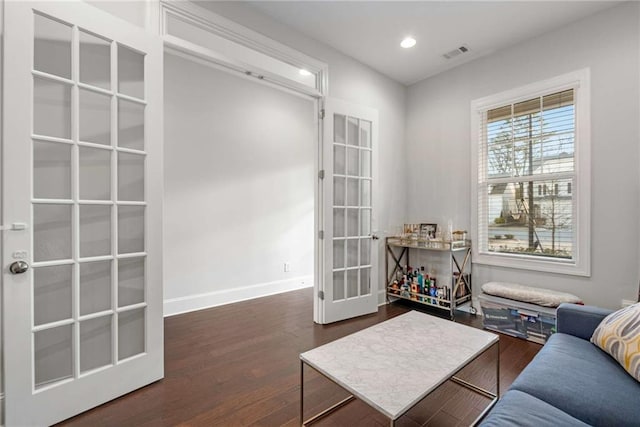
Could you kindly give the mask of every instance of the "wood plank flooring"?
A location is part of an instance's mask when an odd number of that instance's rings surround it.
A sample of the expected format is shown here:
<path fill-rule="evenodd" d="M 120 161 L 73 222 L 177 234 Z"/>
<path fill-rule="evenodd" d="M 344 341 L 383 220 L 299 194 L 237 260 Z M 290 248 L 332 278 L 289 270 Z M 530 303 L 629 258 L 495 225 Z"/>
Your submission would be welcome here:
<path fill-rule="evenodd" d="M 165 378 L 155 383 L 59 424 L 71 426 L 299 426 L 299 353 L 398 315 L 414 308 L 410 303 L 396 303 L 380 307 L 376 314 L 324 326 L 314 324 L 312 320 L 312 289 L 296 291 L 176 316 L 165 319 Z M 482 410 L 489 400 L 448 381 L 399 420 L 398 426 L 468 426 Z M 504 391 L 539 350 L 541 345 L 502 335 L 500 339 L 500 390 Z M 305 372 L 305 418 L 347 397 L 345 392 L 308 368 Z M 314 425 L 323 426 L 388 426 L 388 420 L 361 402 L 355 401 Z M 490 388 L 495 380 L 495 356 L 488 353 L 464 369 L 460 376 Z M 456 321 L 479 327 L 480 318 L 462 315 Z M 417 375 L 429 367 L 407 366 L 408 375 Z"/>

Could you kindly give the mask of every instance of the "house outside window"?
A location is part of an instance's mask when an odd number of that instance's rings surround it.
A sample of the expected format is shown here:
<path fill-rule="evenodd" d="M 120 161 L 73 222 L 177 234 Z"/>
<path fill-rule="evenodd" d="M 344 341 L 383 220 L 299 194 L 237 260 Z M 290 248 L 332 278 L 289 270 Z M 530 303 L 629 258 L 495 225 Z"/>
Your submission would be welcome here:
<path fill-rule="evenodd" d="M 472 179 L 473 197 L 472 234 L 474 241 L 474 262 L 485 264 L 588 276 L 590 272 L 589 226 L 590 220 L 590 193 L 589 70 L 582 70 L 531 85 L 478 100 L 472 102 Z"/>

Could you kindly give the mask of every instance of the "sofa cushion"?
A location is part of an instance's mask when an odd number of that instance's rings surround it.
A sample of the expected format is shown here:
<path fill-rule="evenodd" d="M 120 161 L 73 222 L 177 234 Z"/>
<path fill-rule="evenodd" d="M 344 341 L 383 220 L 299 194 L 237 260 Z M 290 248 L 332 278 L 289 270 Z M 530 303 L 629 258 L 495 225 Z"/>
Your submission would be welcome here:
<path fill-rule="evenodd" d="M 638 425 L 640 417 L 640 384 L 627 374 L 621 366 L 607 354 L 586 340 L 562 333 L 556 333 L 550 337 L 546 344 L 514 382 L 510 388 L 530 394 L 591 425 L 622 426 Z"/>
<path fill-rule="evenodd" d="M 617 311 L 607 316 L 596 329 L 591 338 L 591 342 L 609 354 L 631 375 L 638 381 L 640 381 L 640 302 Z"/>
<path fill-rule="evenodd" d="M 526 393 L 516 390 L 511 390 L 505 393 L 488 415 L 480 424 L 481 427 L 529 427 L 552 426 L 557 427 L 580 426 L 584 427 L 588 425 L 551 405 Z"/>

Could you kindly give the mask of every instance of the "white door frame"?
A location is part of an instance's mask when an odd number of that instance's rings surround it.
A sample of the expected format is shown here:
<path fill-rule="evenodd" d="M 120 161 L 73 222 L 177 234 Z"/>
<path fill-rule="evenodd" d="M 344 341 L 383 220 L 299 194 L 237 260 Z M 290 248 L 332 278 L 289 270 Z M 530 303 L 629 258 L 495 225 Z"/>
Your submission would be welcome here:
<path fill-rule="evenodd" d="M 194 4 L 186 2 L 173 2 L 161 0 L 158 5 L 160 10 L 152 14 L 158 19 L 157 26 L 150 26 L 162 36 L 166 51 L 192 61 L 248 79 L 258 79 L 262 83 L 293 94 L 313 99 L 317 123 L 315 165 L 316 184 L 314 186 L 314 292 L 313 319 L 318 322 L 321 304 L 318 295 L 322 288 L 323 272 L 323 241 L 318 238 L 323 223 L 324 211 L 322 194 L 323 186 L 319 174 L 322 169 L 324 126 L 323 122 L 325 98 L 328 90 L 328 65 L 252 30 Z M 216 51 L 176 37 L 169 32 L 167 22 L 170 17 L 177 18 L 200 29 L 238 44 L 238 49 L 249 48 L 275 59 L 306 69 L 318 75 L 315 89 L 297 83 L 278 73 L 268 63 L 254 62 L 247 62 L 240 52 L 237 57 L 220 54 Z"/>
<path fill-rule="evenodd" d="M 150 11 L 151 20 L 149 27 L 152 31 L 157 31 L 163 38 L 166 51 L 211 67 L 238 75 L 245 78 L 256 79 L 275 88 L 314 99 L 318 122 L 316 145 L 317 149 L 315 167 L 316 177 L 314 219 L 314 292 L 313 319 L 319 323 L 326 323 L 322 311 L 325 303 L 319 297 L 325 286 L 324 249 L 325 240 L 321 239 L 319 233 L 325 225 L 323 182 L 319 175 L 324 169 L 323 163 L 324 152 L 324 107 L 328 89 L 328 65 L 230 20 L 192 3 L 161 0 L 157 3 L 158 10 Z M 308 70 L 316 75 L 316 87 L 311 88 L 296 81 L 279 68 L 274 60 Z M 190 42 L 174 35 L 170 24 L 173 20 L 183 26 L 183 34 L 189 34 Z M 225 53 L 218 52 L 214 46 L 219 38 L 236 47 L 229 50 L 227 45 L 221 47 Z M 378 254 L 377 241 L 373 239 L 371 248 L 372 256 L 377 258 Z M 375 297 L 377 308 L 378 292 L 378 282 L 372 284 L 372 293 Z M 373 172 L 377 177 L 377 154 L 374 150 Z M 375 210 L 377 206 L 377 193 L 372 187 L 372 196 Z M 369 114 L 373 110 L 366 107 L 354 106 L 362 109 L 363 114 Z M 250 52 L 255 52 L 264 57 L 254 56 Z M 374 114 L 377 128 L 377 110 Z M 190 25 L 194 33 L 187 32 Z M 380 271 L 376 267 L 375 278 Z M 373 217 L 373 221 L 375 226 L 377 218 Z"/>

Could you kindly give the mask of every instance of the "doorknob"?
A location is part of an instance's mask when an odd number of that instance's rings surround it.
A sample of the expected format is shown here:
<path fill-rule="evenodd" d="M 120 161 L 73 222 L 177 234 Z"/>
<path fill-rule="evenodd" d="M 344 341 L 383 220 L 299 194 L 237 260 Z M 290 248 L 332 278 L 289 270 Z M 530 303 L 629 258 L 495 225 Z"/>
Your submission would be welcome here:
<path fill-rule="evenodd" d="M 16 261 L 11 264 L 10 263 L 9 269 L 12 274 L 20 274 L 24 273 L 29 269 L 29 265 L 27 262 L 23 261 Z"/>

